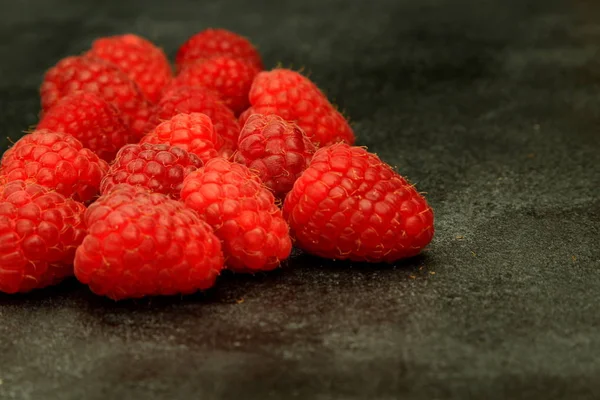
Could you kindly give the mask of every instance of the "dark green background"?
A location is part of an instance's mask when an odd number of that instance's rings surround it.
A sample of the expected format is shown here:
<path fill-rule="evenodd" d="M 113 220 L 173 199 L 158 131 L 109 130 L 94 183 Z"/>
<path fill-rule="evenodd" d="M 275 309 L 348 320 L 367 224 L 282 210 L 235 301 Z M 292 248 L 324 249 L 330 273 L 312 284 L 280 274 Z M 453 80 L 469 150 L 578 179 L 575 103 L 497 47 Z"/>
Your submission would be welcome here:
<path fill-rule="evenodd" d="M 208 294 L 117 303 L 96 297 L 72 280 L 51 289 L 20 296 L 0 296 L 0 398 L 5 399 L 356 399 L 573 399 L 600 398 L 600 255 L 600 163 L 600 5 L 597 1 L 519 0 L 416 0 L 178 1 L 139 1 L 0 0 L 0 135 L 15 138 L 35 122 L 39 106 L 37 89 L 44 71 L 62 57 L 83 51 L 95 37 L 132 31 L 154 40 L 171 55 L 188 36 L 207 27 L 226 27 L 248 36 L 260 47 L 267 66 L 305 67 L 314 81 L 352 118 L 358 138 L 424 190 L 436 213 L 436 237 L 423 256 L 392 266 L 331 262 L 303 255 L 293 257 L 282 271 L 250 277 L 226 274 Z"/>

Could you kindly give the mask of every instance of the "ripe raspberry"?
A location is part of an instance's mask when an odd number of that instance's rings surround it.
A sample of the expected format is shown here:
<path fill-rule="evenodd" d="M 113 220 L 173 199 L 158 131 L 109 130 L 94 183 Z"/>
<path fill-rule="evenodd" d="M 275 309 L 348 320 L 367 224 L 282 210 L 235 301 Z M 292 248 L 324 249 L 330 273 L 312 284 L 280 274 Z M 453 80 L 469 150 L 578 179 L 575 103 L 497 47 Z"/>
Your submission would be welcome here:
<path fill-rule="evenodd" d="M 83 215 L 85 208 L 82 204 L 66 198 L 58 193 L 35 183 L 20 181 L 12 181 L 0 187 L 0 292 L 10 293 L 25 292 L 55 284 L 73 273 L 72 264 L 76 248 L 81 242 L 85 234 L 85 227 L 83 223 Z"/>
<path fill-rule="evenodd" d="M 41 93 L 42 107 L 44 112 L 48 111 L 57 101 L 68 94 L 78 91 L 92 92 L 98 94 L 121 111 L 124 120 L 140 137 L 143 132 L 139 132 L 134 123 L 141 109 L 150 107 L 137 86 L 126 74 L 113 64 L 97 58 L 85 57 L 68 57 L 59 62 L 52 68 L 47 71 L 40 89 Z"/>
<path fill-rule="evenodd" d="M 200 59 L 205 59 L 212 58 L 216 56 L 228 56 L 234 58 L 242 59 L 252 64 L 260 70 L 264 69 L 260 55 L 254 46 L 245 38 L 235 33 L 222 29 L 207 29 L 194 35 L 185 42 L 179 49 L 176 56 L 176 64 L 179 69 L 190 63 L 194 62 Z"/>
<path fill-rule="evenodd" d="M 239 136 L 238 149 L 235 155 L 235 161 L 245 165 L 257 173 L 266 186 L 273 190 L 277 198 L 283 198 L 291 189 L 296 180 L 308 166 L 313 154 L 316 150 L 314 146 L 298 126 L 287 122 L 280 117 L 275 115 L 265 116 L 256 114 L 249 117 Z"/>
<path fill-rule="evenodd" d="M 148 126 L 148 132 L 162 121 L 167 120 L 180 113 L 201 113 L 207 115 L 212 121 L 215 133 L 222 141 L 221 147 L 217 149 L 220 155 L 227 158 L 231 156 L 236 148 L 240 127 L 232 111 L 226 106 L 222 102 L 214 93 L 207 89 L 202 87 L 180 87 L 167 91 L 155 108 L 153 116 Z"/>
<path fill-rule="evenodd" d="M 180 73 L 171 83 L 170 87 L 193 86 L 201 86 L 209 88 L 219 95 L 223 102 L 237 114 L 249 107 L 248 94 L 254 78 L 260 70 L 253 65 L 243 60 L 224 56 L 217 56 L 213 58 L 201 60 L 186 66 Z"/>
<path fill-rule="evenodd" d="M 227 264 L 233 271 L 244 272 L 273 269 L 289 256 L 291 249 L 291 241 L 288 231 L 288 227 L 279 210 L 270 191 L 263 186 L 259 178 L 242 165 L 232 163 L 222 158 L 216 158 L 209 161 L 205 166 L 186 176 L 180 196 L 187 206 L 197 211 L 215 230 L 216 235 L 222 242 Z"/>
<path fill-rule="evenodd" d="M 211 287 L 223 266 L 224 261 L 220 243 L 208 225 L 192 210 L 185 208 L 183 204 L 160 193 L 150 193 L 130 185 L 119 185 L 91 205 L 85 214 L 85 219 L 89 232 L 76 252 L 74 267 L 77 279 L 90 287 L 95 294 L 107 296 L 115 300 L 155 295 L 187 294 Z"/>
<path fill-rule="evenodd" d="M 133 34 L 127 34 L 116 36 L 106 37 L 95 40 L 90 51 L 86 52 L 87 56 L 99 58 L 117 65 L 123 71 L 136 83 L 144 95 L 153 103 L 157 102 L 160 98 L 163 88 L 168 84 L 172 77 L 172 72 L 170 64 L 164 52 L 148 40 Z"/>
<path fill-rule="evenodd" d="M 140 143 L 161 144 L 166 144 L 179 147 L 191 153 L 196 154 L 204 163 L 210 159 L 218 156 L 217 150 L 221 147 L 220 139 L 215 133 L 211 120 L 207 115 L 199 113 L 194 113 L 186 114 L 182 113 L 174 116 L 168 120 L 163 122 L 141 139 Z"/>
<path fill-rule="evenodd" d="M 409 183 L 375 155 L 359 147 L 352 147 L 345 144 L 337 144 L 317 150 L 309 167 L 297 181 L 285 200 L 283 209 L 298 246 L 309 253 L 326 258 L 373 262 L 391 262 L 418 254 L 431 240 L 434 234 L 433 213 L 426 201 Z"/>
<path fill-rule="evenodd" d="M 102 194 L 109 193 L 117 184 L 126 184 L 144 187 L 151 191 L 168 195 L 175 199 L 179 199 L 184 177 L 203 165 L 201 160 L 194 154 L 177 147 L 172 147 L 166 144 L 149 144 L 133 144 L 125 146 L 121 149 L 102 182 L 100 190 Z"/>
<path fill-rule="evenodd" d="M 252 114 L 277 114 L 286 120 L 296 122 L 317 146 L 325 146 L 342 140 L 352 145 L 355 139 L 352 129 L 346 120 L 331 104 L 317 86 L 307 78 L 297 72 L 286 69 L 275 69 L 271 71 L 261 72 L 256 76 L 249 94 L 249 99 L 252 107 L 241 116 L 240 121 L 243 125 L 245 118 Z"/>
<path fill-rule="evenodd" d="M 38 130 L 24 136 L 16 142 L 14 146 L 5 152 L 0 165 L 0 174 L 5 175 L 8 181 L 32 179 L 39 184 L 55 190 L 65 196 L 84 202 L 90 200 L 97 194 L 101 180 L 108 169 L 108 164 L 87 148 L 83 148 L 82 143 L 69 134 L 53 132 L 46 130 Z"/>
<path fill-rule="evenodd" d="M 94 152 L 101 158 L 107 161 L 112 160 L 119 149 L 126 144 L 135 141 L 135 137 L 119 116 L 119 111 L 112 105 L 101 98 L 97 93 L 77 92 L 66 96 L 60 100 L 50 109 L 46 112 L 38 125 L 37 129 L 47 129 L 51 131 L 68 133 L 78 139 L 84 147 L 88 148 Z"/>
<path fill-rule="evenodd" d="M 133 111 L 128 117 L 130 128 L 131 130 L 138 140 L 140 139 L 151 130 L 150 127 L 150 122 L 154 117 L 154 106 L 145 105 Z"/>

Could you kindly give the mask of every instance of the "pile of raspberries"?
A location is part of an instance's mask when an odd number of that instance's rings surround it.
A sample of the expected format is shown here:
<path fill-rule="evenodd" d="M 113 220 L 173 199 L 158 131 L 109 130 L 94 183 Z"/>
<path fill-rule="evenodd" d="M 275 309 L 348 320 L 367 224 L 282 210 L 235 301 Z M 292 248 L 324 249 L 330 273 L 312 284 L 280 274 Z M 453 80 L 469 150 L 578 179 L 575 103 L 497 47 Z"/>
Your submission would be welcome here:
<path fill-rule="evenodd" d="M 212 287 L 223 268 L 242 273 L 273 270 L 289 257 L 293 245 L 309 254 L 331 259 L 389 263 L 418 254 L 434 237 L 433 212 L 414 186 L 365 148 L 353 146 L 356 137 L 346 119 L 313 82 L 296 71 L 280 68 L 265 71 L 259 52 L 246 38 L 224 29 L 207 29 L 191 37 L 177 52 L 174 69 L 161 48 L 134 34 L 99 38 L 85 54 L 62 59 L 46 72 L 40 90 L 42 109 L 39 124 L 4 153 L 0 166 L 0 292 L 9 293 L 26 292 L 58 283 L 72 274 L 95 293 L 115 300 L 156 295 L 187 294 Z"/>

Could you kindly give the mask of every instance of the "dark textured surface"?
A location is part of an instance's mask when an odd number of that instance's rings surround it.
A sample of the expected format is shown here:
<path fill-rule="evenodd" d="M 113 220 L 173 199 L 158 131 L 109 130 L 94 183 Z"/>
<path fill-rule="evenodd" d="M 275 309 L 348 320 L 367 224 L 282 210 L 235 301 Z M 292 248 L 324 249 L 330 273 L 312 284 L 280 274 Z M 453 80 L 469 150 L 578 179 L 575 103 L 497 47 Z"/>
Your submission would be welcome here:
<path fill-rule="evenodd" d="M 35 122 L 38 109 L 37 89 L 44 70 L 62 57 L 84 50 L 96 36 L 132 31 L 147 36 L 172 54 L 188 35 L 209 26 L 223 26 L 250 36 L 264 54 L 266 65 L 305 66 L 313 78 L 351 117 L 360 140 L 416 183 L 436 210 L 437 236 L 424 256 L 393 266 L 364 266 L 297 256 L 283 270 L 253 277 L 226 275 L 212 292 L 195 296 L 116 303 L 94 296 L 73 281 L 26 296 L 0 296 L 0 399 L 317 399 L 579 399 L 600 397 L 599 266 L 600 184 L 600 16 L 597 1 L 451 0 L 326 1 L 262 2 L 240 0 L 168 2 L 115 2 L 55 0 L 2 1 L 0 32 L 0 122 L 3 136 L 16 137 Z"/>

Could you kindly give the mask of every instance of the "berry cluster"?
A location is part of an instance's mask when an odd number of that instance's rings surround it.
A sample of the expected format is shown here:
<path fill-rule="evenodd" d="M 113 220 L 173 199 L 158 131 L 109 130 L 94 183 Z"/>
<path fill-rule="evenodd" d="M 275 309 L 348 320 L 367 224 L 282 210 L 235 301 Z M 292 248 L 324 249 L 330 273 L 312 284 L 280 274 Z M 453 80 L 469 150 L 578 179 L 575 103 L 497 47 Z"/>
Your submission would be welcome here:
<path fill-rule="evenodd" d="M 191 37 L 178 49 L 174 69 L 162 50 L 151 42 L 133 34 L 100 38 L 83 54 L 64 58 L 46 72 L 40 90 L 42 114 L 38 125 L 4 153 L 0 163 L 0 292 L 15 293 L 50 286 L 73 274 L 97 294 L 117 300 L 155 295 L 185 294 L 210 288 L 224 268 L 243 273 L 273 270 L 289 257 L 293 245 L 308 253 L 322 257 L 363 262 L 392 262 L 418 254 L 433 239 L 433 211 L 412 185 L 379 158 L 361 147 L 354 147 L 355 137 L 350 124 L 314 83 L 296 71 L 280 68 L 265 71 L 259 51 L 244 37 L 222 29 L 207 29 Z"/>

